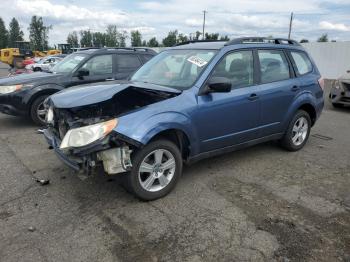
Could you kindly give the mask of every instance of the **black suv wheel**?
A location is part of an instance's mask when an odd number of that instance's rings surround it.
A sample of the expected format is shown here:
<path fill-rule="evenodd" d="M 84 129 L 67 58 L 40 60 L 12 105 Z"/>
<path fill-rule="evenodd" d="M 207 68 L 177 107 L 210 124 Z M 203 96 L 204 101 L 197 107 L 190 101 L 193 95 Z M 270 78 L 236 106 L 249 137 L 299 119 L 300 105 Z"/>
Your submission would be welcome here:
<path fill-rule="evenodd" d="M 167 140 L 155 140 L 134 154 L 132 161 L 133 166 L 131 172 L 126 175 L 128 191 L 129 190 L 139 198 L 146 201 L 160 198 L 168 194 L 175 186 L 182 172 L 182 156 L 177 146 L 173 143 Z"/>
<path fill-rule="evenodd" d="M 33 102 L 30 109 L 30 116 L 33 121 L 38 125 L 45 125 L 45 120 L 46 112 L 44 106 L 44 100 L 49 96 L 47 95 L 44 95 L 37 97 Z"/>

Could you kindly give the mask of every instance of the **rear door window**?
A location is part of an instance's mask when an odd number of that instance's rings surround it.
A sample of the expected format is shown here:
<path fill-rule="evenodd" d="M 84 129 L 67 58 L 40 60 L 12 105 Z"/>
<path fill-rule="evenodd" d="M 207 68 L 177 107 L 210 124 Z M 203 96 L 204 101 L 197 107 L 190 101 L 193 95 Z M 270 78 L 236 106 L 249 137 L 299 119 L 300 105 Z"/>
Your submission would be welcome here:
<path fill-rule="evenodd" d="M 294 66 L 296 69 L 299 75 L 303 75 L 308 73 L 312 71 L 312 64 L 308 57 L 304 52 L 292 51 L 291 50 L 291 55 L 294 61 Z"/>
<path fill-rule="evenodd" d="M 261 83 L 269 83 L 279 81 L 286 80 L 290 78 L 290 74 L 289 65 L 286 57 L 283 51 L 277 50 L 259 50 L 258 55 L 260 63 L 260 67 Z"/>
<path fill-rule="evenodd" d="M 144 63 L 145 63 L 151 59 L 152 57 L 153 59 L 153 55 L 147 54 L 143 54 L 141 55 L 140 55 Z"/>
<path fill-rule="evenodd" d="M 117 54 L 117 66 L 119 70 L 124 69 L 130 69 L 135 70 L 141 66 L 141 62 L 138 57 L 137 55 L 129 54 Z"/>

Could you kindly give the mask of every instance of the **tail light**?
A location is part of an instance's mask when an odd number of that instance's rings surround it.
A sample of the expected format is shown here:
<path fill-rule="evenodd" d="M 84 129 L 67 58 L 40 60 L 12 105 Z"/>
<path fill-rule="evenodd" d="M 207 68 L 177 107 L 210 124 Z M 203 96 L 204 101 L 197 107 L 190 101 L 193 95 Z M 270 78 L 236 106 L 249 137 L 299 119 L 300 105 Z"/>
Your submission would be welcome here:
<path fill-rule="evenodd" d="M 323 77 L 320 77 L 322 78 L 318 79 L 319 86 L 320 86 L 323 91 L 325 87 L 325 81 Z"/>

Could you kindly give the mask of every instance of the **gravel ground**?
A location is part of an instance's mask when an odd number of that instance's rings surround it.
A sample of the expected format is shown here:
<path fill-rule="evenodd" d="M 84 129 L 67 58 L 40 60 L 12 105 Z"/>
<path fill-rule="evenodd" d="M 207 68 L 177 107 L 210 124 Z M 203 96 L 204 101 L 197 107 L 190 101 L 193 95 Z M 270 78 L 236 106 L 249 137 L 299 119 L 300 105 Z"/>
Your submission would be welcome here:
<path fill-rule="evenodd" d="M 272 142 L 206 160 L 185 168 L 183 176 L 175 190 L 165 198 L 151 202 L 140 202 L 124 190 L 119 184 L 118 176 L 100 175 L 81 180 L 63 165 L 49 149 L 42 135 L 36 134 L 37 127 L 27 120 L 0 114 L 0 261 L 185 261 L 350 261 L 350 109 L 336 110 L 327 106 L 313 130 L 309 141 L 303 150 L 295 153 L 286 152 Z M 36 180 L 50 178 L 50 184 L 42 187 Z M 5 66 L 0 66 L 0 72 L 6 74 Z"/>

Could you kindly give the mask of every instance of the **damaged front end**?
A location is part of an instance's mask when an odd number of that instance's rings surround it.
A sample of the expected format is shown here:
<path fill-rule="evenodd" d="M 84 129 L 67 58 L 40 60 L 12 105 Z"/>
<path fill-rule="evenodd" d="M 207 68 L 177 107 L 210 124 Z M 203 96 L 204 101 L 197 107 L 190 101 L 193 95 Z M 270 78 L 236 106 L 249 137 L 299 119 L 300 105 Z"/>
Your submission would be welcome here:
<path fill-rule="evenodd" d="M 133 152 L 143 146 L 140 142 L 136 141 L 117 132 L 115 130 L 118 125 L 118 117 L 131 112 L 135 112 L 146 106 L 159 102 L 177 95 L 177 93 L 167 91 L 142 88 L 132 86 L 124 87 L 118 86 L 114 94 L 106 100 L 98 101 L 96 91 L 93 98 L 86 97 L 86 93 L 82 90 L 81 91 L 86 101 L 94 99 L 93 104 L 87 104 L 77 98 L 77 92 L 58 94 L 54 95 L 46 102 L 47 112 L 46 120 L 49 127 L 44 132 L 47 141 L 56 154 L 63 162 L 76 171 L 82 171 L 90 175 L 97 167 L 102 167 L 107 174 L 116 174 L 126 172 L 130 170 L 132 166 L 131 156 Z M 67 103 L 67 99 L 71 94 L 77 102 L 71 104 L 72 107 L 63 106 L 62 103 Z"/>

